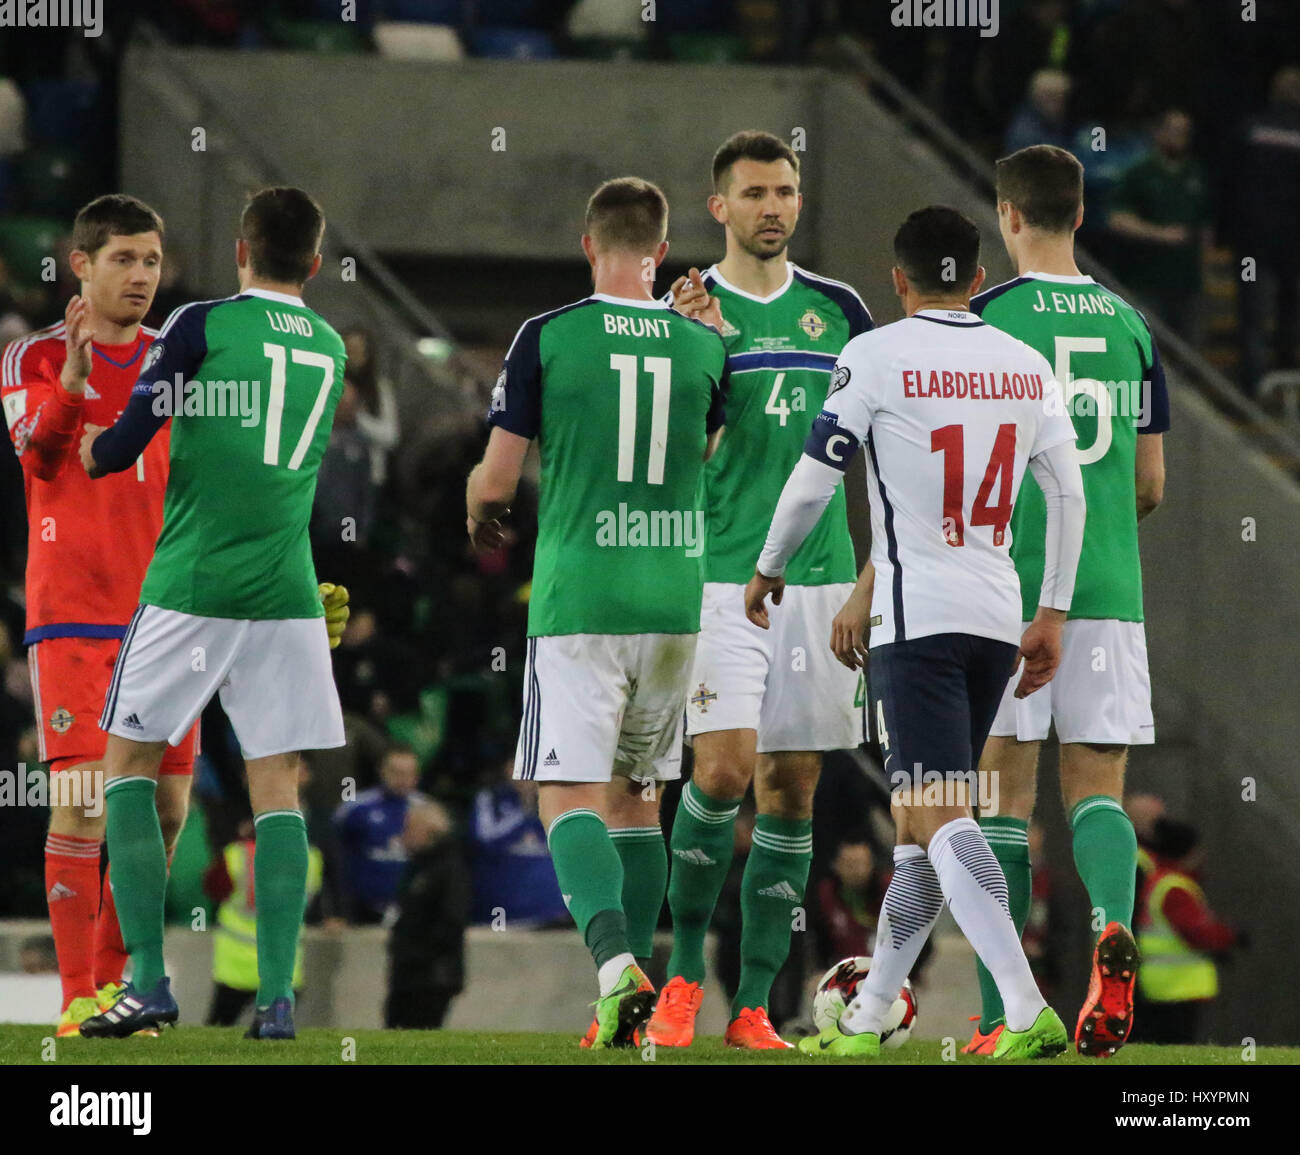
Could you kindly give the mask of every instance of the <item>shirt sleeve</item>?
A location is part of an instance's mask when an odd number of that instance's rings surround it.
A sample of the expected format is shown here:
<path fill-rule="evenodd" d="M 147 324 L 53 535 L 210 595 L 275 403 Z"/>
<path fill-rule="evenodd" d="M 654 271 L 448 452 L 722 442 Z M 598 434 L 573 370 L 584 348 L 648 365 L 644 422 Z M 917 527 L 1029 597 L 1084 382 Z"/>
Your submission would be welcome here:
<path fill-rule="evenodd" d="M 541 399 L 540 322 L 531 318 L 518 331 L 510 347 L 492 393 L 491 405 L 487 418 L 488 424 L 531 440 L 540 433 Z"/>
<path fill-rule="evenodd" d="M 1066 408 L 1063 392 L 1046 359 L 1038 355 L 1038 371 L 1043 381 L 1042 405 L 1046 417 L 1040 424 L 1028 455 L 1031 460 L 1056 445 L 1077 440 L 1076 432 Z"/>
<path fill-rule="evenodd" d="M 150 347 L 126 408 L 116 422 L 96 439 L 91 448 L 91 453 L 100 474 L 124 471 L 133 464 L 157 432 L 176 411 L 185 385 L 197 376 L 207 353 L 205 332 L 207 310 L 194 303 L 176 309 L 164 324 L 159 336 Z"/>
<path fill-rule="evenodd" d="M 832 371 L 827 396 L 805 442 L 804 454 L 843 473 L 848 469 L 870 429 L 874 413 L 874 403 L 870 394 L 867 362 L 851 341 L 841 353 Z"/>
<path fill-rule="evenodd" d="M 1164 369 L 1154 337 L 1148 330 L 1150 345 L 1150 358 L 1144 358 L 1144 372 L 1137 428 L 1139 434 L 1163 433 L 1169 430 L 1171 424 L 1168 393 Z"/>
<path fill-rule="evenodd" d="M 81 426 L 84 396 L 67 392 L 60 382 L 61 365 L 56 366 L 46 353 L 50 342 L 19 338 L 5 347 L 0 363 L 0 397 L 10 438 L 23 470 L 43 481 L 51 481 L 74 453 L 77 434 Z"/>

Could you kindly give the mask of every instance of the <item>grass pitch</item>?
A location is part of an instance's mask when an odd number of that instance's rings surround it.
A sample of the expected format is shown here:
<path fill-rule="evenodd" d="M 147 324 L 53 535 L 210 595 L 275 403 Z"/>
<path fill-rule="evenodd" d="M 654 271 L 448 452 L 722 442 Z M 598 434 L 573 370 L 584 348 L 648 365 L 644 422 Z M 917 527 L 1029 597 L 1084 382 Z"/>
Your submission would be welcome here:
<path fill-rule="evenodd" d="M 782 1052 L 742 1052 L 725 1048 L 720 1037 L 699 1037 L 690 1049 L 650 1048 L 594 1052 L 577 1048 L 577 1033 L 541 1033 L 303 1029 L 293 1042 L 260 1042 L 243 1039 L 243 1027 L 222 1028 L 181 1025 L 152 1039 L 91 1040 L 74 1037 L 54 1041 L 51 1055 L 52 1027 L 0 1024 L 0 1065 L 196 1065 L 262 1065 L 285 1064 L 332 1065 L 640 1065 L 650 1062 L 667 1065 L 845 1064 L 856 1060 Z M 1244 1065 L 1240 1046 L 1175 1046 L 1131 1045 L 1106 1062 L 1106 1066 Z M 873 1065 L 912 1065 L 945 1063 L 945 1044 L 926 1040 L 887 1051 Z M 1300 1065 L 1300 1047 L 1259 1047 L 1254 1063 Z M 1095 1065 L 1099 1060 L 1084 1059 L 1072 1051 L 1039 1065 Z M 988 1064 L 987 1058 L 957 1055 L 948 1062 Z"/>

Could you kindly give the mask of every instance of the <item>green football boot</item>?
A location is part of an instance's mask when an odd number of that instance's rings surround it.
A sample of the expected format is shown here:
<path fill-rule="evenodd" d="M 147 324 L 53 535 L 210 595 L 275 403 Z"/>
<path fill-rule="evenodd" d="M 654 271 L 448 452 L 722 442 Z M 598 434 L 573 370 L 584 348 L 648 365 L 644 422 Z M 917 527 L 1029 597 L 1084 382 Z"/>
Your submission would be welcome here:
<path fill-rule="evenodd" d="M 856 1034 L 846 1034 L 841 1031 L 837 1021 L 816 1036 L 810 1036 L 800 1040 L 798 1047 L 801 1052 L 807 1054 L 820 1054 L 866 1058 L 874 1058 L 879 1056 L 881 1048 L 880 1034 L 868 1032 Z"/>
<path fill-rule="evenodd" d="M 1044 1007 L 1030 1027 L 1024 1031 L 1014 1031 L 1004 1028 L 992 1053 L 992 1058 L 1013 1060 L 1047 1058 L 1065 1052 L 1070 1042 L 1062 1021 L 1052 1008 Z"/>
<path fill-rule="evenodd" d="M 614 990 L 608 995 L 598 999 L 595 1004 L 596 1034 L 590 1045 L 592 1049 L 603 1049 L 618 1045 L 628 1045 L 634 1034 L 652 1015 L 657 995 L 652 985 L 639 966 L 629 965 L 623 972 Z"/>

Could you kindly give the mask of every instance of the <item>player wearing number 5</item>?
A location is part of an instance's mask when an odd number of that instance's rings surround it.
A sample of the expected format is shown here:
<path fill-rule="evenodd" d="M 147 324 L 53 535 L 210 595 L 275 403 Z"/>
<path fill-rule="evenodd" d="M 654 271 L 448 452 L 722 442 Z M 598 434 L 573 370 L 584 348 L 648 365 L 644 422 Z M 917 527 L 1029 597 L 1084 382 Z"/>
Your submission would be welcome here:
<path fill-rule="evenodd" d="M 873 328 L 869 313 L 854 289 L 797 267 L 786 254 L 802 208 L 798 157 L 785 142 L 766 132 L 741 132 L 724 142 L 713 159 L 710 212 L 725 229 L 726 251 L 721 262 L 674 285 L 676 306 L 718 328 L 727 347 L 730 382 L 727 434 L 705 472 L 708 520 L 702 628 L 687 703 L 687 726 L 694 748 L 694 771 L 674 820 L 669 898 L 674 931 L 669 977 L 647 1034 L 659 1045 L 688 1046 L 703 995 L 705 936 L 732 859 L 734 822 L 740 802 L 753 783 L 757 812 L 754 842 L 742 884 L 741 972 L 726 1035 L 727 1045 L 748 1049 L 785 1049 L 767 1014 L 771 986 L 788 955 L 794 917 L 803 901 L 811 857 L 811 812 L 823 751 L 857 746 L 862 740 L 861 683 L 854 673 L 838 666 L 824 645 L 832 620 L 857 574 L 842 488 L 789 566 L 787 595 L 767 633 L 746 622 L 742 596 L 783 482 L 797 460 L 826 390 L 834 360 L 849 339 Z"/>
<path fill-rule="evenodd" d="M 751 621 L 767 625 L 766 594 L 779 595 L 790 558 L 819 517 L 863 443 L 867 451 L 874 587 L 869 613 L 872 685 L 887 773 L 894 788 L 898 846 L 869 978 L 836 1025 L 800 1048 L 867 1057 L 879 1052 L 881 1024 L 947 900 L 954 918 L 997 982 L 1008 1010 L 997 1056 L 1029 1058 L 1058 1053 L 1068 1045 L 1064 1027 L 1039 994 L 1008 909 L 1006 880 L 970 810 L 971 786 L 992 719 L 1020 652 L 1025 660 L 1016 693 L 1030 693 L 1052 679 L 1085 525 L 1082 483 L 1072 450 L 1075 436 L 1049 365 L 1038 352 L 983 323 L 968 310 L 969 296 L 983 281 L 977 228 L 956 210 L 933 206 L 910 215 L 895 235 L 894 285 L 907 318 L 850 341 L 838 360 L 824 406 L 783 491 L 745 600 Z M 1047 511 L 1046 563 L 1035 599 L 1036 617 L 1022 638 L 1020 584 L 1009 555 L 1012 508 L 1028 467 L 1043 489 Z"/>
<path fill-rule="evenodd" d="M 172 313 L 152 346 L 126 410 L 110 430 L 87 429 L 81 445 L 81 460 L 92 478 L 127 470 L 170 417 L 170 462 L 162 529 L 114 670 L 99 725 L 106 730 L 107 836 L 122 934 L 133 963 L 132 981 L 113 1007 L 81 1024 L 85 1037 L 119 1037 L 178 1018 L 162 959 L 165 862 L 154 801 L 159 762 L 218 692 L 243 751 L 256 830 L 255 875 L 259 988 L 252 1038 L 293 1038 L 292 975 L 305 898 L 308 846 L 297 795 L 298 751 L 344 745 L 342 718 L 331 670 L 327 630 L 307 533 L 318 468 L 344 381 L 345 349 L 339 335 L 301 300 L 302 285 L 319 270 L 324 219 L 318 205 L 301 189 L 270 188 L 253 195 L 243 212 L 236 254 L 241 292 L 230 298 L 187 305 Z"/>
<path fill-rule="evenodd" d="M 595 961 L 600 994 L 586 1044 L 598 1048 L 629 1044 L 653 1007 L 654 991 L 635 959 L 646 954 L 663 898 L 664 854 L 654 782 L 679 777 L 684 702 L 700 621 L 704 516 L 696 501 L 700 473 L 721 429 L 726 353 L 717 332 L 650 297 L 654 273 L 667 251 L 667 203 L 656 185 L 631 177 L 602 184 L 588 202 L 582 247 L 593 269 L 595 293 L 583 300 L 528 320 L 515 336 L 493 394 L 487 450 L 467 483 L 468 530 L 476 548 L 496 545 L 531 441 L 540 449 L 540 508 L 529 617 L 523 717 L 513 776 L 539 782 L 539 805 L 562 894 Z M 649 862 L 628 863 L 612 831 L 635 831 Z"/>
<path fill-rule="evenodd" d="M 1090 987 L 1076 1024 L 1075 1044 L 1082 1055 L 1110 1055 L 1125 1041 L 1131 1028 L 1138 956 L 1131 930 L 1135 894 L 1136 838 L 1122 804 L 1127 747 L 1154 741 L 1138 545 L 1138 522 L 1162 500 L 1164 481 L 1162 435 L 1170 426 L 1164 374 L 1153 338 L 1140 313 L 1075 267 L 1072 237 L 1082 221 L 1083 168 L 1072 154 L 1052 146 L 1033 146 L 997 162 L 997 192 L 1000 232 L 1020 276 L 973 298 L 971 308 L 987 322 L 1022 340 L 1046 356 L 1063 388 L 1076 432 L 1088 513 L 1074 599 L 1064 633 L 1060 673 L 1050 687 L 1018 701 L 1009 685 L 992 727 L 981 769 L 998 776 L 999 812 L 980 820 L 1007 876 L 1013 918 L 1022 929 L 1030 906 L 1031 873 L 1026 830 L 1034 808 L 1039 747 L 1054 722 L 1060 747 L 1060 782 L 1072 830 L 1074 861 L 1091 900 L 1094 947 Z M 1026 481 L 1012 517 L 1012 558 L 1020 576 L 1026 624 L 1033 613 L 1032 595 L 1041 580 L 1045 539 L 1043 496 L 1032 478 Z M 1002 1021 L 1002 1008 L 987 972 L 981 972 L 982 1015 L 968 1050 L 989 1049 Z"/>

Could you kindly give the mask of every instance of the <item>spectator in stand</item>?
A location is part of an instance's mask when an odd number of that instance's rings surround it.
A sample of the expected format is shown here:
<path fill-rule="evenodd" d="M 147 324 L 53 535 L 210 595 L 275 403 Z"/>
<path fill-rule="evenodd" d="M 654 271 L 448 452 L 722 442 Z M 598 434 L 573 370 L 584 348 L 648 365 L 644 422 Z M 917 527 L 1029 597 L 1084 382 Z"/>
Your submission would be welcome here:
<path fill-rule="evenodd" d="M 451 1000 L 464 988 L 464 938 L 471 898 L 469 877 L 456 842 L 451 836 L 451 823 L 443 806 L 425 798 L 410 805 L 401 838 L 409 858 L 397 899 L 397 915 L 389 940 L 389 983 L 385 1009 L 386 1028 L 433 1029 L 441 1027 Z"/>
<path fill-rule="evenodd" d="M 355 385 L 358 401 L 355 417 L 357 429 L 368 446 L 372 483 L 378 492 L 387 481 L 389 457 L 398 443 L 400 431 L 395 392 L 389 380 L 378 373 L 374 338 L 369 329 L 354 325 L 341 333 L 347 354 L 346 380 Z"/>
<path fill-rule="evenodd" d="M 1198 160 L 1191 155 L 1192 119 L 1185 112 L 1172 108 L 1160 117 L 1153 135 L 1153 151 L 1124 172 L 1112 197 L 1109 225 L 1118 238 L 1116 274 L 1161 317 L 1193 344 L 1199 340 L 1198 307 L 1202 286 L 1202 252 L 1209 239 L 1209 224 L 1212 216 L 1206 177 Z"/>
<path fill-rule="evenodd" d="M 872 955 L 884 894 L 893 872 L 887 870 L 878 872 L 872 847 L 866 838 L 843 841 L 836 849 L 829 874 L 818 882 L 815 891 L 816 911 L 824 936 L 819 965 L 828 966 L 846 957 Z"/>
<path fill-rule="evenodd" d="M 1282 68 L 1272 79 L 1268 106 L 1244 124 L 1233 163 L 1226 167 L 1232 175 L 1225 237 L 1235 248 L 1240 281 L 1237 287 L 1242 384 L 1249 395 L 1256 396 L 1259 382 L 1269 369 L 1297 369 L 1297 328 L 1300 323 L 1300 67 Z M 1253 262 L 1253 279 L 1247 279 L 1241 272 L 1247 259 Z M 1268 331 L 1273 324 L 1272 360 L 1270 365 Z"/>
<path fill-rule="evenodd" d="M 371 925 L 381 923 L 396 898 L 408 856 L 403 836 L 408 808 L 415 803 L 428 801 L 417 789 L 421 769 L 415 754 L 408 746 L 395 745 L 387 751 L 380 768 L 380 786 L 360 792 L 353 801 L 345 802 L 335 813 L 334 822 L 341 854 L 343 903 L 349 923 Z"/>
<path fill-rule="evenodd" d="M 1244 936 L 1214 915 L 1199 884 L 1201 856 L 1194 827 L 1162 817 L 1155 821 L 1148 849 L 1151 867 L 1137 898 L 1134 927 L 1142 959 L 1138 977 L 1133 1037 L 1137 1041 L 1169 1044 L 1198 1042 L 1204 1010 L 1218 994 L 1217 961 L 1225 960 L 1231 950 L 1246 945 Z"/>
<path fill-rule="evenodd" d="M 310 526 L 312 549 L 317 571 L 329 574 L 334 583 L 346 585 L 354 596 L 366 601 L 374 569 L 369 554 L 369 540 L 375 517 L 377 492 L 373 482 L 369 442 L 358 423 L 361 398 L 357 386 L 345 377 L 342 394 L 336 408 L 334 421 L 320 466 Z"/>
<path fill-rule="evenodd" d="M 1057 69 L 1041 69 L 1032 76 L 1027 93 L 1007 129 L 1002 150 L 1007 155 L 1036 144 L 1050 144 L 1069 151 L 1073 143 L 1073 133 L 1067 121 L 1067 112 L 1071 81 L 1067 74 Z"/>
<path fill-rule="evenodd" d="M 204 890 L 218 905 L 214 930 L 212 973 L 214 988 L 206 1023 L 210 1026 L 232 1026 L 255 999 L 259 983 L 256 916 L 253 866 L 255 845 L 253 820 L 248 817 L 241 825 L 239 839 L 227 845 L 213 861 L 204 877 Z M 313 846 L 309 848 L 305 901 L 309 906 L 322 886 L 323 860 L 320 850 Z M 295 995 L 302 990 L 304 949 L 300 939 L 295 959 L 292 982 Z"/>
<path fill-rule="evenodd" d="M 486 785 L 475 795 L 469 819 L 468 842 L 470 848 L 473 897 L 472 922 L 498 924 L 502 917 L 506 927 L 522 925 L 569 927 L 569 919 L 547 846 L 546 831 L 538 815 L 536 783 L 513 780 L 513 756 L 501 764 L 496 782 Z"/>

